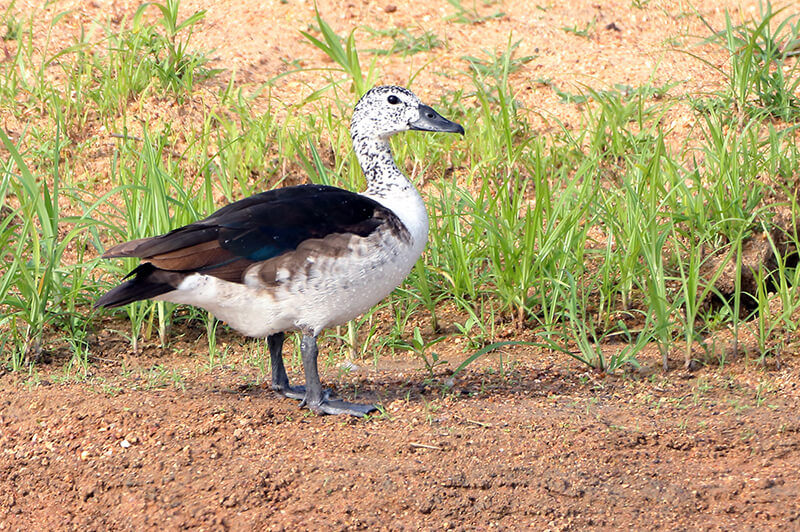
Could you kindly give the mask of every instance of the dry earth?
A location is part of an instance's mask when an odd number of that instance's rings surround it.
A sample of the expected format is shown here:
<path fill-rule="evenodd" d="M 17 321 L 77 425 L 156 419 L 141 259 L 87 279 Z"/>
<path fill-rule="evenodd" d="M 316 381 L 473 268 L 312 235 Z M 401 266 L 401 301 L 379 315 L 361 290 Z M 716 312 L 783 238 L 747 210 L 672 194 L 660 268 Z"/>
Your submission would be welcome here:
<path fill-rule="evenodd" d="M 382 353 L 376 365 L 364 360 L 347 375 L 329 364 L 322 378 L 342 396 L 380 402 L 387 413 L 369 421 L 314 416 L 258 385 L 264 376 L 250 361 L 256 348 L 226 332 L 220 341 L 229 354 L 223 364 L 209 367 L 202 333 L 185 324 L 175 330 L 172 348 L 163 351 L 149 344 L 138 357 L 129 352 L 118 321 L 98 318 L 90 375 L 77 379 L 68 376 L 57 356 L 32 376 L 0 374 L 0 530 L 254 529 L 545 529 L 800 530 L 800 357 L 786 353 L 779 368 L 761 368 L 744 355 L 693 372 L 661 372 L 654 352 L 644 358 L 642 370 L 617 376 L 593 375 L 569 360 L 531 348 L 517 348 L 487 357 L 450 382 L 446 366 L 428 383 L 417 360 Z M 689 49 L 722 66 L 725 58 L 709 47 L 690 47 L 707 32 L 691 13 L 694 7 L 720 28 L 726 6 L 736 20 L 754 14 L 754 3 L 653 1 L 636 10 L 626 1 L 505 2 L 476 6 L 480 13 L 506 12 L 502 17 L 471 26 L 442 20 L 455 9 L 445 1 L 415 3 L 319 0 L 316 5 L 340 35 L 357 26 L 356 38 L 370 47 L 388 47 L 388 41 L 370 37 L 362 25 L 433 30 L 446 44 L 430 53 L 377 59 L 382 82 L 403 84 L 422 67 L 412 86 L 426 101 L 469 83 L 460 57 L 506 46 L 510 34 L 522 41 L 518 54 L 538 56 L 512 78 L 539 132 L 548 132 L 554 115 L 571 127 L 580 127 L 580 109 L 564 104 L 538 81 L 545 78 L 562 87 L 682 83 L 677 90 L 694 93 L 713 90 L 724 82 L 712 68 L 670 48 Z M 313 21 L 313 2 L 236 0 L 215 3 L 183 2 L 183 13 L 209 9 L 194 35 L 194 46 L 214 50 L 214 65 L 234 72 L 239 83 L 255 86 L 285 70 L 292 59 L 309 68 L 331 65 L 299 34 Z M 38 2 L 18 1 L 13 8 L 24 14 L 38 8 L 42 32 L 55 12 L 73 9 L 53 31 L 54 46 L 68 45 L 82 23 L 89 29 L 93 20 L 121 20 L 139 5 L 132 1 L 74 0 L 42 8 Z M 275 87 L 275 96 L 289 102 L 325 83 L 318 71 L 283 77 Z M 142 111 L 190 127 L 206 100 L 177 110 L 157 101 Z M 107 176 L 112 140 L 92 125 L 98 147 L 85 172 Z M 678 104 L 668 117 L 674 142 L 682 142 L 692 131 L 693 118 Z M 437 346 L 453 368 L 465 353 L 457 342 Z M 564 26 L 581 28 L 594 19 L 597 25 L 589 40 L 563 30 Z M 508 326 L 508 338 L 526 337 Z M 298 379 L 301 370 L 295 362 L 289 372 Z"/>

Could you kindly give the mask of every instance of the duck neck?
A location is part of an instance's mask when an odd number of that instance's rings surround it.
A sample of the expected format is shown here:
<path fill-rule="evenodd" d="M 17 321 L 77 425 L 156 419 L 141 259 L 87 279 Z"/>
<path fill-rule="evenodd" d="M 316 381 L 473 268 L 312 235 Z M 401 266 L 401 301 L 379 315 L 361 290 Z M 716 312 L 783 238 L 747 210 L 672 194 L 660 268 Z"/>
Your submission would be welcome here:
<path fill-rule="evenodd" d="M 395 213 L 409 229 L 416 243 L 414 247 L 423 246 L 427 239 L 428 219 L 424 203 L 418 191 L 396 165 L 387 137 L 363 137 L 353 134 L 354 149 L 367 181 L 367 188 L 362 194 L 377 201 Z"/>
<path fill-rule="evenodd" d="M 375 198 L 385 198 L 412 193 L 416 194 L 414 187 L 397 166 L 394 160 L 388 138 L 377 137 L 371 138 L 356 138 L 353 141 L 355 152 L 367 182 L 367 188 L 364 194 Z"/>

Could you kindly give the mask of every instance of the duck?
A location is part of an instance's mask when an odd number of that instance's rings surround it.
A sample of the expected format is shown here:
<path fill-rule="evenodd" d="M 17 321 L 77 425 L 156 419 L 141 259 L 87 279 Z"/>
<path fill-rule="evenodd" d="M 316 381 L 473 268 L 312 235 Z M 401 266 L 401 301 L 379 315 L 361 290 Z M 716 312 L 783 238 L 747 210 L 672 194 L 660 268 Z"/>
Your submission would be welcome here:
<path fill-rule="evenodd" d="M 332 186 L 308 184 L 271 189 L 228 204 L 206 218 L 163 234 L 116 244 L 102 254 L 105 259 L 134 257 L 142 260 L 119 284 L 96 300 L 95 307 L 115 308 L 140 300 L 156 300 L 201 307 L 246 337 L 266 338 L 271 364 L 271 389 L 281 396 L 295 400 L 317 414 L 364 416 L 378 409 L 375 405 L 345 402 L 322 388 L 318 367 L 318 337 L 324 329 L 344 324 L 372 308 L 402 283 L 426 247 L 429 225 L 426 207 L 419 192 L 395 163 L 389 141 L 391 136 L 408 130 L 464 134 L 464 128 L 423 103 L 414 93 L 403 87 L 387 85 L 372 88 L 359 99 L 353 110 L 350 126 L 352 145 L 368 186 L 359 193 Z M 299 331 L 305 385 L 291 386 L 281 354 L 286 332 Z"/>

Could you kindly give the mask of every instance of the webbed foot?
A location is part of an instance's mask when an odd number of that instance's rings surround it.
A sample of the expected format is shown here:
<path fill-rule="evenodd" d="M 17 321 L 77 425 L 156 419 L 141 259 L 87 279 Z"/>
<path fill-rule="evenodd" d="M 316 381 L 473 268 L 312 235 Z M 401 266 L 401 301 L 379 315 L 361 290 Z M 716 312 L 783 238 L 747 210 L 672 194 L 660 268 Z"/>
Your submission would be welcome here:
<path fill-rule="evenodd" d="M 304 386 L 291 386 L 287 384 L 283 385 L 272 383 L 272 390 L 277 394 L 284 397 L 293 399 L 298 400 L 302 400 L 305 398 L 306 390 Z"/>
<path fill-rule="evenodd" d="M 329 399 L 326 397 L 318 404 L 306 404 L 312 411 L 318 414 L 336 415 L 347 414 L 359 417 L 363 417 L 371 412 L 379 410 L 375 405 L 369 404 L 350 403 L 345 401 L 334 399 Z"/>

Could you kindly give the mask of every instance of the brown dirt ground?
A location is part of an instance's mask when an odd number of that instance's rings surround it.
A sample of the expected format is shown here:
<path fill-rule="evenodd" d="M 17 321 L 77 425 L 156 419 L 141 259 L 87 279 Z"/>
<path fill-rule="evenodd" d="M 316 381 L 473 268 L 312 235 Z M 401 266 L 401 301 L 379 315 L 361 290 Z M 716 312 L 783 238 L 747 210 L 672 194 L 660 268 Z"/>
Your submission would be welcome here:
<path fill-rule="evenodd" d="M 780 368 L 756 366 L 752 353 L 735 356 L 718 353 L 701 370 L 661 372 L 656 352 L 645 354 L 642 369 L 612 376 L 589 373 L 575 362 L 534 348 L 513 348 L 485 357 L 453 380 L 448 376 L 466 351 L 456 340 L 436 345 L 449 362 L 428 382 L 419 362 L 403 354 L 382 353 L 375 365 L 365 359 L 351 372 L 342 372 L 334 361 L 323 368 L 325 383 L 345 398 L 381 402 L 387 414 L 367 421 L 315 416 L 263 388 L 264 373 L 251 362 L 264 348 L 225 332 L 219 342 L 228 355 L 221 363 L 209 364 L 203 332 L 184 324 L 175 328 L 171 348 L 162 351 L 151 341 L 138 356 L 119 333 L 126 325 L 113 318 L 97 318 L 97 334 L 92 338 L 93 362 L 88 376 L 72 377 L 57 355 L 31 376 L 0 374 L 0 530 L 249 529 L 525 529 L 544 530 L 621 529 L 800 530 L 800 362 L 796 348 L 784 354 Z M 512 80 L 538 131 L 551 131 L 553 115 L 571 127 L 580 127 L 580 108 L 559 103 L 556 94 L 537 83 L 544 77 L 565 88 L 684 81 L 678 91 L 695 93 L 717 89 L 724 81 L 709 65 L 668 49 L 679 46 L 722 66 L 725 58 L 712 48 L 691 46 L 706 32 L 685 2 L 652 0 L 644 9 L 631 9 L 629 1 L 504 2 L 476 7 L 483 15 L 503 10 L 507 16 L 471 26 L 442 20 L 454 8 L 445 1 L 416 3 L 318 0 L 319 11 L 340 35 L 359 25 L 433 30 L 447 45 L 430 53 L 377 59 L 382 82 L 406 84 L 413 72 L 435 58 L 415 79 L 412 89 L 434 103 L 444 91 L 468 86 L 459 57 L 506 46 L 509 32 L 522 41 L 519 55 L 538 54 Z M 214 66 L 235 70 L 238 82 L 255 86 L 287 68 L 283 60 L 299 59 L 308 68 L 331 65 L 298 34 L 313 20 L 314 2 L 236 0 L 206 6 L 196 1 L 182 3 L 185 15 L 203 6 L 209 12 L 195 33 L 194 45 L 214 51 Z M 41 8 L 38 2 L 18 1 L 14 8 L 25 14 L 36 6 L 43 29 L 55 12 L 73 9 L 52 34 L 55 45 L 68 45 L 82 23 L 132 14 L 137 1 L 71 0 Z M 695 8 L 720 28 L 726 6 L 735 20 L 755 14 L 754 2 L 697 2 Z M 318 73 L 283 77 L 274 95 L 288 102 L 324 84 Z M 97 136 L 98 156 L 84 171 L 107 176 L 111 141 L 91 123 L 86 137 Z M 207 100 L 179 112 L 156 101 L 150 113 L 176 119 L 176 128 L 189 127 Z M 692 132 L 693 118 L 678 104 L 668 117 L 674 142 L 683 142 Z M 594 18 L 598 22 L 590 40 L 563 31 L 564 26 L 582 27 Z M 389 46 L 358 29 L 356 36 L 363 47 Z M 501 339 L 529 339 L 526 334 L 501 323 Z M 302 369 L 290 360 L 289 374 L 297 380 Z"/>

